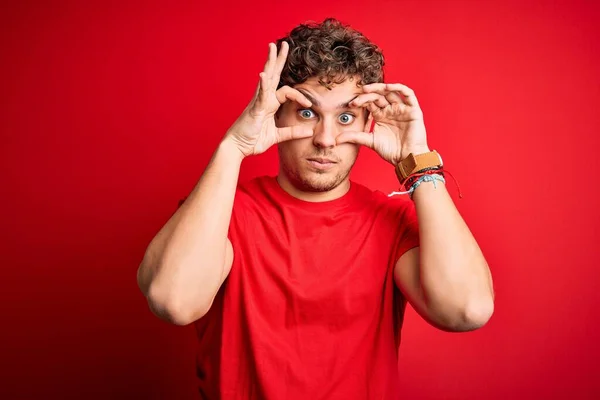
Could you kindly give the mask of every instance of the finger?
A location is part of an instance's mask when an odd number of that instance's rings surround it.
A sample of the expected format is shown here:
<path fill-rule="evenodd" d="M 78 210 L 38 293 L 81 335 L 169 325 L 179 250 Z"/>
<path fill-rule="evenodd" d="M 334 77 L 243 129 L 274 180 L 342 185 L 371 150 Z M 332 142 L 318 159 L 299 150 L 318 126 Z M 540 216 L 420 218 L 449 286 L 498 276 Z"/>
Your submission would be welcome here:
<path fill-rule="evenodd" d="M 365 103 L 360 106 L 361 108 L 365 108 L 369 111 L 371 116 L 374 114 L 375 116 L 379 114 L 383 111 L 383 109 L 376 105 L 374 102 L 370 101 L 370 102 Z"/>
<path fill-rule="evenodd" d="M 386 90 L 387 83 L 379 82 L 378 83 L 374 83 L 368 84 L 363 86 L 363 91 L 366 93 L 376 92 Z"/>
<path fill-rule="evenodd" d="M 414 96 L 415 94 L 414 90 L 407 86 L 399 83 L 389 83 L 385 85 L 387 90 L 399 92 L 406 96 Z"/>
<path fill-rule="evenodd" d="M 269 48 L 268 57 L 264 67 L 263 71 L 269 79 L 272 76 L 275 65 L 277 53 L 277 49 L 275 44 L 273 43 L 269 43 Z"/>
<path fill-rule="evenodd" d="M 266 103 L 267 99 L 267 91 L 270 84 L 265 72 L 261 72 L 259 75 L 259 82 L 257 87 L 255 107 L 259 108 L 259 109 L 264 107 Z"/>
<path fill-rule="evenodd" d="M 372 133 L 374 132 L 375 122 L 372 113 L 369 113 L 366 121 L 364 131 L 367 132 Z"/>
<path fill-rule="evenodd" d="M 379 107 L 384 108 L 390 105 L 387 99 L 383 96 L 377 93 L 369 93 L 367 94 L 362 94 L 358 96 L 351 102 L 350 101 L 350 106 L 357 107 L 361 107 L 366 104 L 370 102 L 375 103 Z"/>
<path fill-rule="evenodd" d="M 280 50 L 277 58 L 274 70 L 273 80 L 279 82 L 280 75 L 285 65 L 287 58 L 289 50 L 289 44 L 284 40 L 281 44 Z"/>
<path fill-rule="evenodd" d="M 387 88 L 392 91 L 399 92 L 405 97 L 405 103 L 411 106 L 419 106 L 418 100 L 415 94 L 414 90 L 405 85 L 397 83 L 399 84 L 387 84 Z"/>
<path fill-rule="evenodd" d="M 418 101 L 415 94 L 414 90 L 407 86 L 399 83 L 383 84 L 379 83 L 377 84 L 364 85 L 363 90 L 368 93 L 371 92 L 377 92 L 381 90 L 382 84 L 383 86 L 383 90 L 390 92 L 397 92 L 403 94 L 405 104 L 412 106 L 418 106 Z"/>
<path fill-rule="evenodd" d="M 374 100 L 373 103 L 379 107 L 382 108 L 386 108 L 384 107 L 390 106 L 390 102 L 387 100 L 385 96 L 380 96 Z"/>
<path fill-rule="evenodd" d="M 377 115 L 382 112 L 382 109 L 372 102 L 370 102 L 366 104 L 367 109 L 369 110 L 371 114 L 373 114 Z"/>
<path fill-rule="evenodd" d="M 297 125 L 295 126 L 282 127 L 277 129 L 277 143 L 289 140 L 299 139 L 306 138 L 313 136 L 313 129 L 306 127 Z"/>
<path fill-rule="evenodd" d="M 305 107 L 311 107 L 312 103 L 299 91 L 288 86 L 283 86 L 275 92 L 276 96 L 280 104 L 284 104 L 287 101 L 293 101 L 298 103 Z"/>
<path fill-rule="evenodd" d="M 341 132 L 336 138 L 336 144 L 349 143 L 353 143 L 361 145 L 368 147 L 372 149 L 374 145 L 374 135 L 366 132 Z"/>
<path fill-rule="evenodd" d="M 387 90 L 387 85 L 382 83 L 380 84 L 376 84 L 364 85 L 363 90 L 367 93 L 376 93 L 383 96 L 392 104 L 404 104 L 402 97 L 396 92 L 392 90 Z"/>

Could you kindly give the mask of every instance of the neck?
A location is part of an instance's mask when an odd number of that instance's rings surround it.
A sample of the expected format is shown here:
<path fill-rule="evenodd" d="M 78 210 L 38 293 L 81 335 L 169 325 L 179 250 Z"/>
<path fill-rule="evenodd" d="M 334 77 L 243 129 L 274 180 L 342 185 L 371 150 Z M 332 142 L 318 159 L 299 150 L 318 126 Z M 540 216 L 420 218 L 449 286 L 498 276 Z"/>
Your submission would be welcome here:
<path fill-rule="evenodd" d="M 281 170 L 277 176 L 277 182 L 283 190 L 292 196 L 303 201 L 312 202 L 323 202 L 337 199 L 345 195 L 350 190 L 350 181 L 348 176 L 344 181 L 334 188 L 328 191 L 320 192 L 301 191 L 293 185 L 285 174 Z"/>

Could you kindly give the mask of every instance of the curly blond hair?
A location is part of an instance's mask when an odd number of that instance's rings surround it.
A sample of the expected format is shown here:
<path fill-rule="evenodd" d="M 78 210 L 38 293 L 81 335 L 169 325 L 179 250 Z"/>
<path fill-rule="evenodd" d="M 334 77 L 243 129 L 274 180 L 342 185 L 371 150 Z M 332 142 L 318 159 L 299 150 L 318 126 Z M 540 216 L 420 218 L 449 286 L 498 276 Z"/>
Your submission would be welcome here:
<path fill-rule="evenodd" d="M 317 77 L 320 83 L 330 89 L 332 85 L 341 83 L 347 79 L 358 77 L 357 86 L 384 81 L 384 58 L 381 50 L 367 39 L 363 34 L 333 18 L 328 18 L 320 23 L 309 22 L 296 26 L 287 36 L 277 40 L 278 50 L 284 40 L 289 43 L 289 51 L 287 60 L 281 75 L 279 86 L 287 85 L 292 87 L 303 82 L 312 77 Z"/>

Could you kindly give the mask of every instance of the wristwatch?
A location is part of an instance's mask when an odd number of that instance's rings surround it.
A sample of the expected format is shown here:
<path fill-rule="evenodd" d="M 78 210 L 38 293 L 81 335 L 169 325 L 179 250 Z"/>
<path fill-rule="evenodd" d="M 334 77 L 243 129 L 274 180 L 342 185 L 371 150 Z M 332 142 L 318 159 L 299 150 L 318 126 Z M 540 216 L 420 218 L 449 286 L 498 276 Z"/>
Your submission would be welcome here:
<path fill-rule="evenodd" d="M 423 169 L 443 166 L 443 160 L 437 151 L 434 150 L 429 152 L 415 155 L 411 153 L 396 165 L 396 173 L 400 181 L 402 182 L 409 176 L 414 173 Z"/>

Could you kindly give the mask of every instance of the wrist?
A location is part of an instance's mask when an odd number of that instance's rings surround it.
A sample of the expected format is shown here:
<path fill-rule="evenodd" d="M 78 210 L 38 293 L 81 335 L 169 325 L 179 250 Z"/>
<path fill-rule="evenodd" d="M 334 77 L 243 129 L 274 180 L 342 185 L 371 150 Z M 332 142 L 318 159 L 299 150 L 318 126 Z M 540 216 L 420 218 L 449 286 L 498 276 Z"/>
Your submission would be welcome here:
<path fill-rule="evenodd" d="M 416 146 L 414 147 L 408 147 L 403 149 L 401 153 L 402 155 L 402 160 L 403 160 L 411 154 L 416 155 L 427 153 L 431 151 L 429 147 L 427 146 Z"/>
<path fill-rule="evenodd" d="M 223 154 L 228 158 L 240 163 L 240 164 L 246 156 L 232 139 L 228 137 L 226 137 L 219 143 L 217 151 Z"/>
<path fill-rule="evenodd" d="M 411 185 L 409 196 L 410 196 L 412 200 L 416 200 L 414 195 L 421 192 L 427 193 L 427 197 L 433 195 L 431 194 L 440 191 L 436 190 L 445 186 L 446 181 L 443 175 L 428 175 L 423 176 Z"/>
<path fill-rule="evenodd" d="M 424 172 L 432 169 L 436 170 L 441 168 L 443 164 L 441 157 L 436 151 L 429 151 L 428 147 L 423 146 L 419 147 L 414 147 L 406 148 L 407 153 L 403 159 L 396 165 L 395 170 L 397 177 L 402 185 L 406 185 L 406 181 L 411 177 L 417 177 Z"/>

